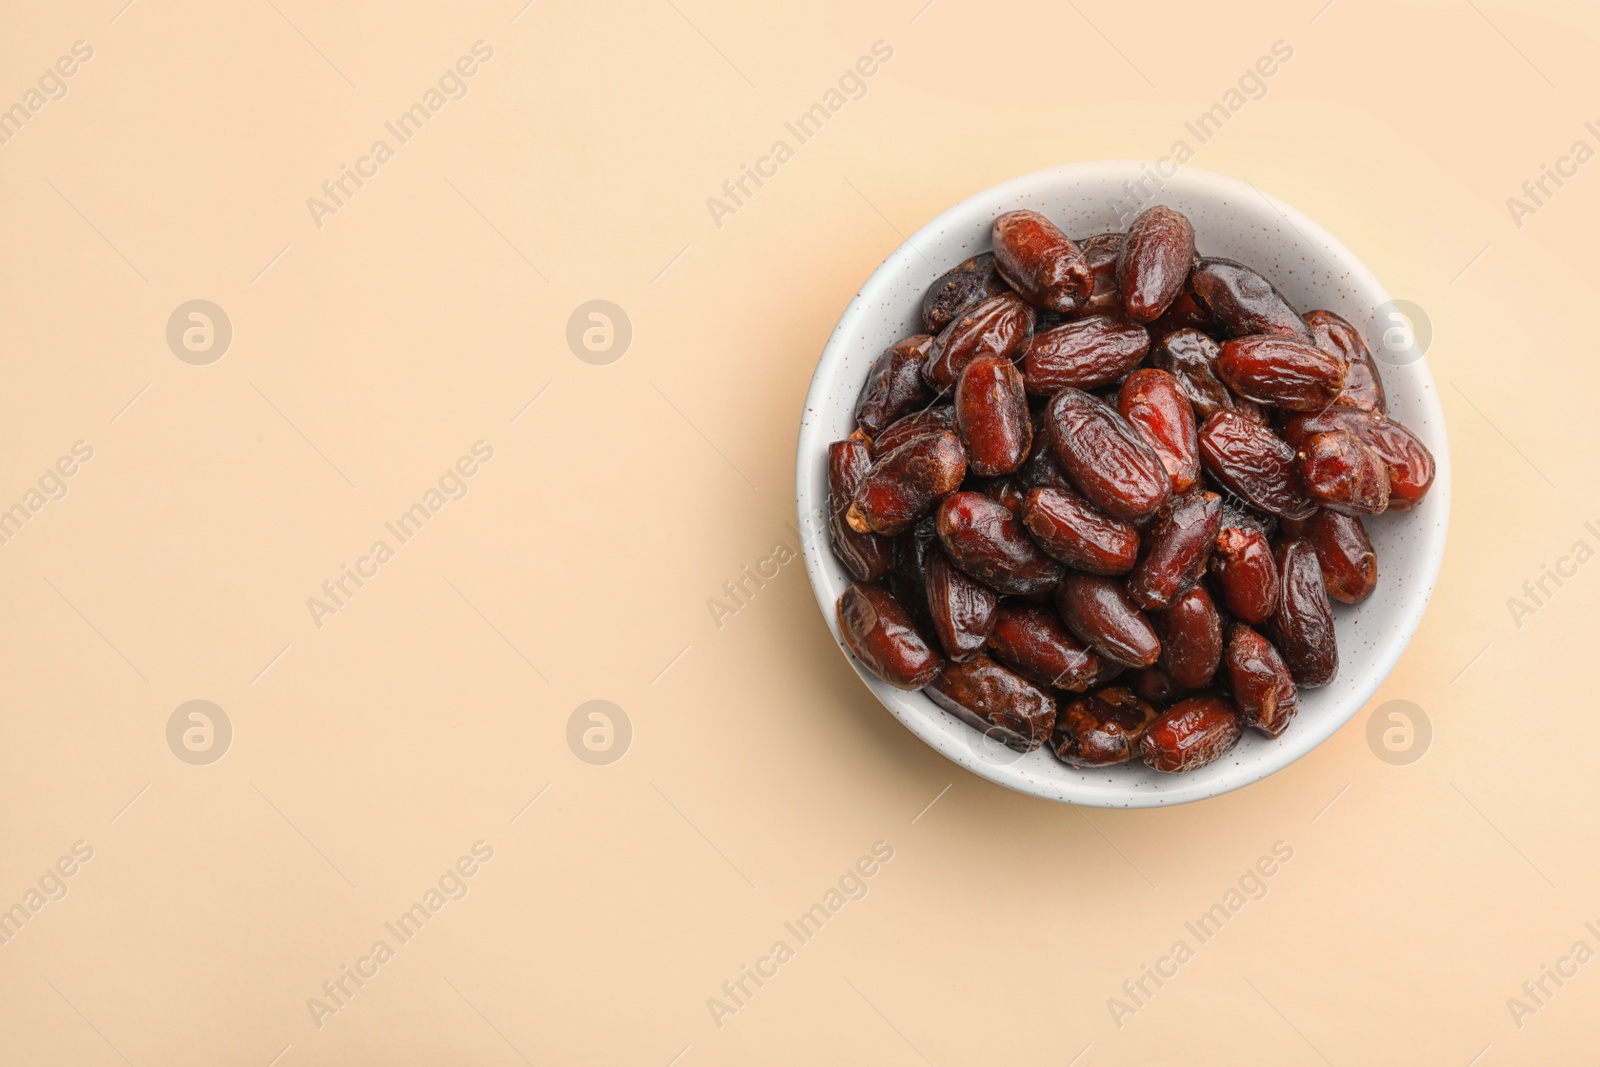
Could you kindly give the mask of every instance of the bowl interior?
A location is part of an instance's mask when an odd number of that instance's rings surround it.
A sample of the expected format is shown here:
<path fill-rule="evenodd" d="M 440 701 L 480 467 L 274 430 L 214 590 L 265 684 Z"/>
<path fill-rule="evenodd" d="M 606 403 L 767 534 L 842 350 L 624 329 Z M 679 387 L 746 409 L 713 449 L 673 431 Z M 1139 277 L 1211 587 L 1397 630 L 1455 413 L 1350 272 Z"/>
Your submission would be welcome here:
<path fill-rule="evenodd" d="M 844 655 L 882 703 L 916 735 L 960 765 L 1004 786 L 1048 799 L 1105 807 L 1155 806 L 1197 800 L 1238 788 L 1286 766 L 1328 737 L 1361 708 L 1393 666 L 1420 621 L 1440 565 L 1448 515 L 1450 474 L 1444 424 L 1432 376 L 1422 358 L 1385 357 L 1380 345 L 1391 298 L 1353 255 L 1310 219 L 1245 183 L 1189 168 L 1157 183 L 1152 164 L 1128 162 L 1071 165 L 1023 176 L 977 194 L 933 220 L 893 253 L 866 282 L 839 321 L 820 359 L 806 402 L 798 443 L 797 497 L 806 567 L 820 606 Z M 1332 685 L 1302 692 L 1300 714 L 1280 739 L 1269 739 L 1251 730 L 1229 755 L 1192 773 L 1162 776 L 1138 763 L 1090 771 L 1066 767 L 1044 748 L 1025 755 L 1000 747 L 918 694 L 898 691 L 870 675 L 843 649 L 834 604 L 852 579 L 830 550 L 826 528 L 826 447 L 853 430 L 853 406 L 871 363 L 887 345 L 920 329 L 918 314 L 923 293 L 938 276 L 968 257 L 989 250 L 991 220 L 1007 211 L 1028 207 L 1043 213 L 1074 238 L 1124 228 L 1139 210 L 1159 202 L 1191 218 L 1201 254 L 1236 259 L 1267 275 L 1299 310 L 1331 309 L 1361 328 L 1378 360 L 1391 416 L 1406 425 L 1430 447 L 1438 463 L 1437 481 L 1419 509 L 1365 520 L 1381 567 L 1378 589 L 1359 606 L 1334 605 L 1341 663 Z"/>

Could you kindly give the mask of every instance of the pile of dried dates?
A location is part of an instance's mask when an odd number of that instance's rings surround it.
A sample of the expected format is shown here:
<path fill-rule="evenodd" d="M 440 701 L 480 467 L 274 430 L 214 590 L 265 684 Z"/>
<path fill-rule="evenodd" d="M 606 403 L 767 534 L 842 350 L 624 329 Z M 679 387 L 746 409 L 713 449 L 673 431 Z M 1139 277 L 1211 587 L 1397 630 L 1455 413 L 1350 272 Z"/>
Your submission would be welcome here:
<path fill-rule="evenodd" d="M 1267 278 L 1241 263 L 1196 255 L 1192 222 L 1161 205 L 1139 214 L 1127 231 L 1073 241 L 1037 211 L 1012 211 L 994 220 L 993 252 L 967 260 L 935 281 L 920 306 L 924 332 L 898 341 L 874 362 L 855 409 L 856 431 L 828 447 L 830 535 L 836 554 L 856 580 L 836 603 L 848 649 L 876 676 L 903 690 L 924 690 L 938 706 L 1022 753 L 1046 744 L 1065 764 L 1086 769 L 1139 760 L 1161 773 L 1190 771 L 1228 753 L 1247 726 L 1277 738 L 1296 716 L 1299 689 L 1329 684 L 1339 667 L 1331 600 L 1352 605 L 1372 594 L 1379 571 L 1363 518 L 1416 507 L 1434 480 L 1434 457 L 1414 434 L 1388 417 L 1379 371 L 1358 329 L 1330 310 L 1298 314 Z"/>

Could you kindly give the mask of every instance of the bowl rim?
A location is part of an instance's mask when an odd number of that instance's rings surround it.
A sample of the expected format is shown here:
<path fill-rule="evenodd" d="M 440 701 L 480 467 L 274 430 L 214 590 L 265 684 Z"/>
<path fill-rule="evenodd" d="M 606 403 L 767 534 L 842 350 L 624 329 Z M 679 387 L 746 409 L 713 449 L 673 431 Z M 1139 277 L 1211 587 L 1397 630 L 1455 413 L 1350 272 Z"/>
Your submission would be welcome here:
<path fill-rule="evenodd" d="M 1450 464 L 1447 430 L 1435 380 L 1423 356 L 1413 366 L 1423 385 L 1419 400 L 1429 432 L 1421 435 L 1434 455 L 1437 473 L 1429 494 L 1434 519 L 1417 532 L 1424 562 L 1420 573 L 1405 575 L 1413 590 L 1402 603 L 1375 662 L 1333 713 L 1299 723 L 1251 762 L 1239 762 L 1214 777 L 1197 782 L 1174 776 L 1159 790 L 1088 788 L 1066 779 L 1043 780 L 1006 773 L 1010 765 L 984 760 L 968 747 L 953 746 L 926 710 L 906 703 L 917 697 L 937 714 L 955 721 L 920 693 L 896 690 L 869 674 L 843 644 L 824 566 L 825 553 L 831 552 L 823 508 L 817 508 L 807 481 L 814 482 L 816 465 L 825 461 L 827 443 L 820 421 L 807 414 L 829 406 L 828 380 L 831 365 L 845 357 L 862 317 L 882 313 L 869 295 L 900 276 L 914 256 L 927 262 L 920 245 L 964 221 L 972 212 L 998 214 L 991 209 L 1022 195 L 1083 180 L 1140 178 L 1156 165 L 1148 160 L 1112 160 L 1065 164 L 1030 172 L 975 192 L 931 219 L 891 252 L 860 286 L 824 344 L 802 408 L 796 455 L 796 501 L 801 548 L 811 589 L 838 649 L 876 698 L 913 734 L 960 767 L 1014 791 L 1054 801 L 1106 808 L 1165 807 L 1207 799 L 1250 785 L 1293 764 L 1343 727 L 1365 706 L 1392 671 L 1417 630 L 1437 582 L 1449 526 Z M 1188 193 L 1261 200 L 1290 224 L 1304 244 L 1320 249 L 1359 289 L 1389 301 L 1390 294 L 1359 258 L 1317 222 L 1251 183 L 1184 165 L 1143 205 L 1173 202 Z"/>

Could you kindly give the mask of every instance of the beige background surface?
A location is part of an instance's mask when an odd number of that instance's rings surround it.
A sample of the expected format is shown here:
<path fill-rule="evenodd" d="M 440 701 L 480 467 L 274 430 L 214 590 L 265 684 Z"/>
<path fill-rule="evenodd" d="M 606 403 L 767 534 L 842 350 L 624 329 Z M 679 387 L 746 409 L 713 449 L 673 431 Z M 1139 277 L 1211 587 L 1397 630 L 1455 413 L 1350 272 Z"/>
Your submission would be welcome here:
<path fill-rule="evenodd" d="M 1520 621 L 1506 601 L 1595 532 L 1593 314 L 1600 165 L 1584 166 L 1518 227 L 1505 201 L 1593 132 L 1598 19 L 1587 5 L 1479 0 L 1212 5 L 825 3 L 778 7 L 703 0 L 418 3 L 100 1 L 3 6 L 0 106 L 20 102 L 79 40 L 94 52 L 0 149 L 0 509 L 19 503 L 79 440 L 94 453 L 1 548 L 0 906 L 42 904 L 0 948 L 0 1062 L 7 1064 L 897 1064 L 1576 1064 L 1600 1046 L 1600 964 L 1561 963 L 1600 923 L 1592 674 L 1599 567 L 1586 564 Z M 796 561 L 718 628 L 706 601 L 787 543 L 796 419 L 817 353 L 855 287 L 908 232 L 967 194 L 1015 174 L 1076 159 L 1158 157 L 1280 39 L 1294 55 L 1193 162 L 1255 183 L 1322 221 L 1429 319 L 1455 468 L 1453 533 L 1435 600 L 1411 647 L 1372 704 L 1413 701 L 1434 728 L 1424 759 L 1390 766 L 1367 744 L 1367 710 L 1303 762 L 1247 790 L 1175 811 L 1089 812 L 1028 800 L 963 773 L 914 740 L 860 686 L 830 640 Z M 894 52 L 853 100 L 719 228 L 705 204 L 881 40 Z M 1294 857 L 1134 1015 L 1115 1020 L 1107 1002 L 1157 961 L 1279 841 Z M 191 366 L 166 345 L 168 316 L 194 298 L 224 308 L 234 339 L 219 362 Z M 564 339 L 569 315 L 593 298 L 625 309 L 632 345 L 609 366 L 581 362 Z M 234 733 L 223 759 L 191 766 L 167 746 L 173 709 L 198 698 L 222 707 Z M 623 760 L 590 766 L 566 741 L 573 710 L 596 698 L 620 706 L 633 732 Z M 894 857 L 805 945 L 785 930 L 879 842 Z M 408 544 L 384 531 L 480 440 L 494 453 Z M 493 54 L 407 144 L 384 130 L 480 40 Z M 407 943 L 386 929 L 478 843 L 493 854 Z M 319 628 L 306 602 L 383 537 L 395 554 Z M 382 137 L 394 154 L 319 227 L 306 203 Z M 783 938 L 796 953 L 719 1027 L 706 1003 Z M 307 1004 L 348 966 L 377 971 L 320 1020 Z M 1533 1013 L 1507 1006 L 1547 966 L 1574 970 Z M 361 964 L 381 938 L 394 957 Z"/>

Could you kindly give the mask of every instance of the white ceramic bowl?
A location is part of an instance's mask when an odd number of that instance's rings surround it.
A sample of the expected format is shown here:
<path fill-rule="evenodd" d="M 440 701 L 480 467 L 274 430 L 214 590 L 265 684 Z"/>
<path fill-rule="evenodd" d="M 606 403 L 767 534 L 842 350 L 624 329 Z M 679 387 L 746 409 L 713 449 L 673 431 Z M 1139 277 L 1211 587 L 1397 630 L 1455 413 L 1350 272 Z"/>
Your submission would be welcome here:
<path fill-rule="evenodd" d="M 1420 622 L 1440 567 L 1449 509 L 1450 471 L 1444 423 L 1432 377 L 1423 359 L 1385 356 L 1380 343 L 1389 320 L 1388 293 L 1350 251 L 1305 215 L 1241 182 L 1193 169 L 1180 170 L 1151 198 L 1138 203 L 1128 191 L 1155 169 L 1138 161 L 1072 164 L 1023 176 L 978 193 L 935 218 L 886 259 L 865 283 L 840 319 L 821 356 L 802 415 L 797 458 L 797 498 L 806 566 L 818 603 L 844 655 L 882 704 L 918 737 L 963 767 L 1004 786 L 1042 798 L 1099 807 L 1147 807 L 1195 801 L 1239 788 L 1287 766 L 1329 737 L 1364 705 L 1393 667 Z M 919 694 L 896 690 L 872 676 L 843 648 L 834 603 L 852 579 L 830 550 L 826 529 L 826 448 L 852 431 L 854 404 L 872 361 L 892 342 L 921 330 L 918 317 L 923 292 L 942 272 L 991 247 L 991 223 L 1000 213 L 1021 208 L 1038 209 L 1074 238 L 1125 228 L 1134 213 L 1155 202 L 1171 206 L 1191 218 L 1202 254 L 1239 260 L 1268 276 L 1298 309 L 1332 309 L 1362 329 L 1380 364 L 1390 414 L 1418 434 L 1438 461 L 1436 481 L 1419 509 L 1366 521 L 1379 561 L 1379 588 L 1356 607 L 1334 604 L 1341 663 L 1333 684 L 1302 693 L 1299 717 L 1275 741 L 1251 730 L 1229 755 L 1187 775 L 1160 775 L 1138 763 L 1085 771 L 1062 765 L 1045 747 L 1025 755 L 999 747 Z"/>

